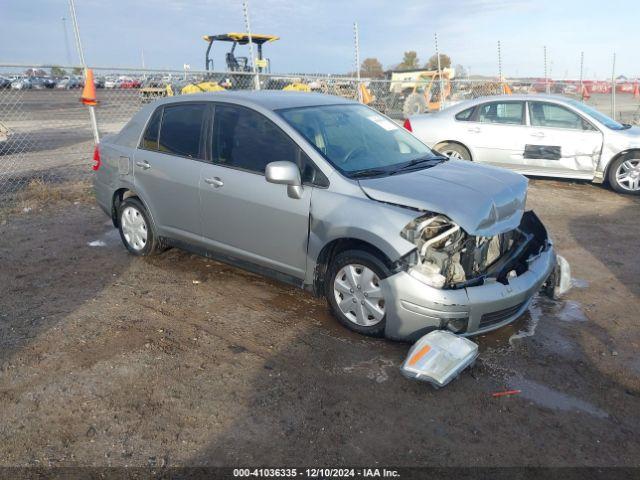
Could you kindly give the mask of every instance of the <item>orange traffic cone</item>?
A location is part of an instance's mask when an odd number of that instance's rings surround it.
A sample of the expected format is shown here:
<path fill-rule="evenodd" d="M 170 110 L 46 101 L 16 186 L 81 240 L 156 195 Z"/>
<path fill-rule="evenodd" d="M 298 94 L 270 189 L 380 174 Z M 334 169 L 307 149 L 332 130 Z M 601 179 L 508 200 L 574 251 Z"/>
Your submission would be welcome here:
<path fill-rule="evenodd" d="M 636 81 L 634 86 L 633 95 L 634 98 L 640 98 L 640 88 L 638 82 Z"/>
<path fill-rule="evenodd" d="M 582 93 L 581 91 L 582 100 L 589 100 L 591 95 L 590 94 L 586 86 L 587 85 L 582 85 Z"/>
<path fill-rule="evenodd" d="M 510 95 L 512 94 L 512 90 L 510 86 L 505 82 L 502 82 L 501 88 L 504 95 Z"/>
<path fill-rule="evenodd" d="M 97 106 L 96 91 L 94 81 L 94 75 L 92 69 L 86 69 L 85 79 L 85 83 L 81 97 L 81 101 L 84 105 L 93 106 Z"/>

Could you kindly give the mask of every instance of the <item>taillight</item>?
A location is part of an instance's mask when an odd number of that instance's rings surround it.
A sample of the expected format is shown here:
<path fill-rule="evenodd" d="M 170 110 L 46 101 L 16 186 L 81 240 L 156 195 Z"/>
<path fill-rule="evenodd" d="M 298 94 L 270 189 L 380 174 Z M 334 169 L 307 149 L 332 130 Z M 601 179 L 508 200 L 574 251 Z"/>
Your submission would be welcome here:
<path fill-rule="evenodd" d="M 409 119 L 408 118 L 404 121 L 403 126 L 404 128 L 409 131 L 412 132 L 412 127 Z"/>
<path fill-rule="evenodd" d="M 96 144 L 94 148 L 93 158 L 94 164 L 91 169 L 95 171 L 99 170 L 101 163 L 100 153 L 98 144 Z"/>

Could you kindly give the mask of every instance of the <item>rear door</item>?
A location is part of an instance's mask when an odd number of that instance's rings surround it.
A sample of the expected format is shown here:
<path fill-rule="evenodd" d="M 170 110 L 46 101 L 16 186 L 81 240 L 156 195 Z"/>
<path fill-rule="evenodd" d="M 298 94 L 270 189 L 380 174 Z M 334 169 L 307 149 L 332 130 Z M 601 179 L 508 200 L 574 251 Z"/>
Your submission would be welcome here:
<path fill-rule="evenodd" d="M 139 147 L 136 151 L 134 161 L 134 183 L 138 192 L 150 210 L 154 221 L 161 234 L 184 240 L 196 240 L 201 233 L 199 213 L 199 189 L 200 171 L 204 165 L 205 125 L 209 108 L 206 103 L 180 103 L 161 106 L 154 113 L 148 123 Z"/>
<path fill-rule="evenodd" d="M 602 147 L 603 135 L 598 129 L 576 112 L 558 104 L 541 101 L 529 101 L 528 105 L 529 111 L 529 133 L 525 146 L 523 167 L 527 172 L 544 175 L 591 178 L 599 159 Z"/>
<path fill-rule="evenodd" d="M 266 267 L 300 279 L 305 277 L 310 201 L 313 189 L 309 184 L 314 170 L 308 159 L 295 142 L 270 120 L 254 110 L 234 105 L 219 104 L 214 107 L 214 120 L 211 135 L 211 163 L 202 168 L 200 180 L 202 229 L 205 240 L 212 247 L 233 257 Z M 301 199 L 289 198 L 286 186 L 268 183 L 264 175 L 266 165 L 274 161 L 289 161 L 298 163 L 303 181 L 307 183 Z"/>
<path fill-rule="evenodd" d="M 463 122 L 462 128 L 466 128 L 465 137 L 474 154 L 474 161 L 510 168 L 517 168 L 522 163 L 524 148 L 524 139 L 527 133 L 526 124 L 526 110 L 524 101 L 511 101 L 505 100 L 485 103 L 476 107 L 472 120 Z"/>

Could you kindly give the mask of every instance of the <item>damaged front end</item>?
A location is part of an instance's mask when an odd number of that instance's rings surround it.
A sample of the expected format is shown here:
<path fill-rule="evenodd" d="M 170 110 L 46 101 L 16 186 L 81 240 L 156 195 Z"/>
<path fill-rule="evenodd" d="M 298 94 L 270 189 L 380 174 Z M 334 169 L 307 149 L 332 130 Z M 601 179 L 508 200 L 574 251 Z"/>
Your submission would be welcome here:
<path fill-rule="evenodd" d="M 408 260 L 408 273 L 419 281 L 436 288 L 447 289 L 457 289 L 482 285 L 490 279 L 506 285 L 510 278 L 514 278 L 527 271 L 529 260 L 551 246 L 545 227 L 532 210 L 523 214 L 520 224 L 516 229 L 488 237 L 471 235 L 467 233 L 449 218 L 441 214 L 429 213 L 417 218 L 406 226 L 401 233 L 405 239 L 415 244 L 417 248 Z"/>

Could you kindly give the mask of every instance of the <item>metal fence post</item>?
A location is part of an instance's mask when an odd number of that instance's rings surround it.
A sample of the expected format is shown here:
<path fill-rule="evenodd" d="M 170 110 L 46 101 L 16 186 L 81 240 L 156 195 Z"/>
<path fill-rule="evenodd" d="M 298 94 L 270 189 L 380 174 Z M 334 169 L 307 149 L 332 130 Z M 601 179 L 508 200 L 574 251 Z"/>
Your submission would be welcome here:
<path fill-rule="evenodd" d="M 543 47 L 544 55 L 544 68 L 545 86 L 545 90 L 547 94 L 550 94 L 550 87 L 548 75 L 547 60 L 547 47 L 545 46 Z"/>
<path fill-rule="evenodd" d="M 581 52 L 580 67 L 580 96 L 584 101 L 584 81 L 583 77 L 584 61 L 584 52 Z"/>
<path fill-rule="evenodd" d="M 355 61 L 357 84 L 357 92 L 358 100 L 361 104 L 363 101 L 363 97 L 361 87 L 360 57 L 359 48 L 359 38 L 358 23 L 354 22 L 353 26 L 354 32 Z"/>
<path fill-rule="evenodd" d="M 74 0 L 69 0 L 69 2 L 76 43 L 81 63 L 84 70 L 85 82 L 87 78 L 87 66 L 85 60 L 82 46 L 79 31 L 75 8 Z M 89 106 L 89 111 L 92 129 L 95 143 L 99 144 L 99 135 L 96 115 L 94 106 Z"/>
<path fill-rule="evenodd" d="M 613 56 L 612 68 L 611 87 L 611 116 L 615 121 L 616 115 L 615 117 L 616 105 L 616 89 L 615 74 L 616 58 L 616 54 L 614 51 Z"/>
<path fill-rule="evenodd" d="M 438 43 L 438 37 L 437 33 L 434 34 L 435 42 L 435 46 L 437 61 L 438 74 L 439 78 L 440 92 L 440 99 L 439 110 L 442 110 L 444 107 L 444 83 L 442 75 L 441 62 Z"/>
<path fill-rule="evenodd" d="M 248 5 L 248 0 L 243 0 L 242 7 L 243 5 L 243 11 L 246 29 L 248 35 L 249 41 L 250 59 L 251 57 L 252 70 L 254 77 L 254 86 L 255 90 L 260 90 L 260 84 L 259 75 L 256 68 L 254 54 L 252 36 L 251 31 L 249 14 Z"/>

